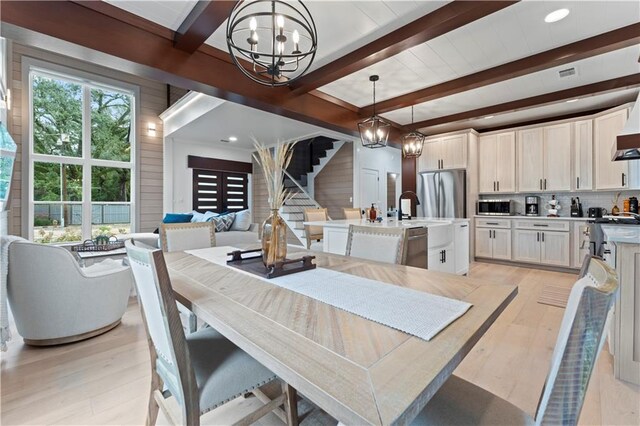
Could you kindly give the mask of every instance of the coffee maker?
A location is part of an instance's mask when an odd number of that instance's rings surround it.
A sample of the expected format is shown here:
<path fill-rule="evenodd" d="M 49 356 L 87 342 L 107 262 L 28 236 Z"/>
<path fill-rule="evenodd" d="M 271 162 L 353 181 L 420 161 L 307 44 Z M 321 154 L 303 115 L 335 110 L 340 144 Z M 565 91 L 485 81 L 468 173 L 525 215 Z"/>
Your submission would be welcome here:
<path fill-rule="evenodd" d="M 539 216 L 539 197 L 537 196 L 526 196 L 525 199 L 525 212 L 526 216 Z"/>

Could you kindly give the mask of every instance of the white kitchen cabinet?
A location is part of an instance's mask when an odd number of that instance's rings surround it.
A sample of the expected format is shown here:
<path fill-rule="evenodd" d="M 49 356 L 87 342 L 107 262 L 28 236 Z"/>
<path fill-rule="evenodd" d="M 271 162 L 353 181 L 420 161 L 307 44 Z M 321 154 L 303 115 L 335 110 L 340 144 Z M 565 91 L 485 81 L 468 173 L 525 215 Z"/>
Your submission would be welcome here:
<path fill-rule="evenodd" d="M 539 191 L 543 190 L 544 147 L 543 132 L 543 128 L 535 128 L 518 131 L 518 187 L 520 192 L 529 191 Z"/>
<path fill-rule="evenodd" d="M 423 153 L 420 158 L 419 163 L 419 171 L 431 171 L 444 169 L 467 168 L 467 134 L 460 134 L 449 136 L 426 140 L 423 149 Z"/>
<path fill-rule="evenodd" d="M 571 146 L 572 128 L 571 123 L 543 127 L 544 139 L 544 147 L 543 186 L 544 190 L 551 191 L 571 190 Z"/>
<path fill-rule="evenodd" d="M 518 187 L 520 192 L 531 191 L 559 191 L 571 189 L 571 142 L 572 130 L 570 122 L 562 124 L 522 130 L 518 132 Z"/>
<path fill-rule="evenodd" d="M 467 274 L 469 270 L 469 223 L 465 222 L 466 223 L 454 223 L 454 236 L 455 258 L 455 273 L 459 275 Z"/>
<path fill-rule="evenodd" d="M 475 238 L 475 257 L 493 258 L 493 243 L 492 236 L 493 230 L 488 228 L 478 228 L 476 225 Z"/>
<path fill-rule="evenodd" d="M 480 257 L 505 260 L 511 260 L 511 229 L 491 228 L 486 228 L 478 227 L 478 222 L 476 222 L 475 256 Z"/>
<path fill-rule="evenodd" d="M 456 271 L 455 261 L 456 261 L 455 257 L 454 243 L 442 248 L 429 250 L 428 255 L 428 269 L 434 271 L 445 272 L 454 274 Z"/>
<path fill-rule="evenodd" d="M 513 244 L 513 260 L 523 262 L 539 263 L 541 258 L 540 241 L 540 231 L 515 229 L 514 231 Z"/>
<path fill-rule="evenodd" d="M 541 248 L 540 263 L 548 265 L 553 265 L 569 267 L 570 265 L 570 234 L 567 232 L 553 232 L 543 231 L 541 234 Z"/>
<path fill-rule="evenodd" d="M 591 190 L 593 187 L 592 181 L 593 169 L 593 120 L 581 120 L 574 123 L 574 170 L 573 189 L 578 190 Z"/>
<path fill-rule="evenodd" d="M 479 193 L 510 193 L 515 192 L 516 188 L 515 181 L 515 132 L 507 132 L 505 133 L 497 134 L 479 137 L 478 159 L 479 181 Z"/>
<path fill-rule="evenodd" d="M 629 187 L 629 171 L 630 161 L 612 161 L 612 148 L 617 136 L 623 128 L 627 120 L 628 112 L 627 108 L 594 118 L 594 145 L 595 167 L 595 189 L 625 189 Z"/>

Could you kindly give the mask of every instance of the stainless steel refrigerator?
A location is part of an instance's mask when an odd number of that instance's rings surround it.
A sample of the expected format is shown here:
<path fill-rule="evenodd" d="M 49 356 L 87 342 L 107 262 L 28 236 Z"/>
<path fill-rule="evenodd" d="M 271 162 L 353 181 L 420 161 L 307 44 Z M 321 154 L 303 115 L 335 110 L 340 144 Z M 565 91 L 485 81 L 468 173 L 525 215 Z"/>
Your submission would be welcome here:
<path fill-rule="evenodd" d="M 418 215 L 422 217 L 441 218 L 466 218 L 466 171 L 454 169 L 430 172 L 419 173 L 417 179 L 417 193 L 419 197 L 420 203 L 417 210 Z"/>

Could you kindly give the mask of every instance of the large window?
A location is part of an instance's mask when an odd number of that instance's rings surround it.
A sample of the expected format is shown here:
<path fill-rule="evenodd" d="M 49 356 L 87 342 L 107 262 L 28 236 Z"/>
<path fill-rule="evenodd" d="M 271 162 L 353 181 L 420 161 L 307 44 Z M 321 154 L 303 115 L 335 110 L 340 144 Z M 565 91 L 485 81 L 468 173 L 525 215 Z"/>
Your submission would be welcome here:
<path fill-rule="evenodd" d="M 114 235 L 130 233 L 133 223 L 133 192 L 135 140 L 135 95 L 132 88 L 118 87 L 53 71 L 29 67 L 30 94 L 29 211 L 29 237 L 35 241 L 45 243 L 75 242 L 101 235 Z"/>

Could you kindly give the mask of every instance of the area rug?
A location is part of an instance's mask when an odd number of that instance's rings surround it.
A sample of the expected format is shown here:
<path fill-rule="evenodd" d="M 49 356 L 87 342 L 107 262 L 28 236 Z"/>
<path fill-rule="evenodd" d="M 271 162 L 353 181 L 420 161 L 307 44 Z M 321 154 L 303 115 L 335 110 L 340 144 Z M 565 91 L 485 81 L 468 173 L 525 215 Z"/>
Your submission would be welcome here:
<path fill-rule="evenodd" d="M 558 307 L 565 308 L 571 291 L 571 288 L 555 286 L 551 285 L 546 285 L 543 289 L 537 301 L 539 303 Z"/>

